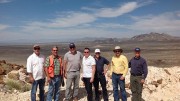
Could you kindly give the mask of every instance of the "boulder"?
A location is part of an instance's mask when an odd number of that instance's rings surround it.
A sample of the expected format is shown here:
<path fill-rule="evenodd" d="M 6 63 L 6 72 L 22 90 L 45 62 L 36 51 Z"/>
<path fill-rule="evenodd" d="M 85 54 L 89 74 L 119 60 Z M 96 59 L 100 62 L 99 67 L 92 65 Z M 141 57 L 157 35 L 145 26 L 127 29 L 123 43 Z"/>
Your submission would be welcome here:
<path fill-rule="evenodd" d="M 6 64 L 6 61 L 5 60 L 1 60 L 0 63 L 0 64 L 4 63 L 2 64 Z"/>
<path fill-rule="evenodd" d="M 5 71 L 3 67 L 0 66 L 0 75 L 3 75 Z"/>
<path fill-rule="evenodd" d="M 158 80 L 157 81 L 158 84 L 162 84 L 163 79 L 160 79 Z"/>
<path fill-rule="evenodd" d="M 4 82 L 3 77 L 5 76 L 1 75 L 0 76 L 0 84 L 4 84 Z"/>
<path fill-rule="evenodd" d="M 166 69 L 163 70 L 169 75 L 171 75 L 171 73 Z"/>
<path fill-rule="evenodd" d="M 15 70 L 18 70 L 22 67 L 18 65 L 14 65 L 16 66 L 13 66 L 14 71 Z"/>
<path fill-rule="evenodd" d="M 7 74 L 7 75 L 9 79 L 18 80 L 19 80 L 19 72 L 15 70 L 12 71 Z"/>

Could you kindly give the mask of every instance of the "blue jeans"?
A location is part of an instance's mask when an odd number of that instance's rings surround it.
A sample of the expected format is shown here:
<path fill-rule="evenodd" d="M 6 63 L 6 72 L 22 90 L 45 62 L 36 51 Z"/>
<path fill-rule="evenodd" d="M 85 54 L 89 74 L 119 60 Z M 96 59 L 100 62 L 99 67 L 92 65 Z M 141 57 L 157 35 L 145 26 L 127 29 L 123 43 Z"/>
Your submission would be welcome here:
<path fill-rule="evenodd" d="M 44 101 L 44 89 L 45 83 L 45 79 L 39 79 L 41 80 L 36 80 L 32 83 L 31 96 L 31 101 L 36 101 L 36 95 L 37 87 L 39 84 L 39 91 L 40 97 L 40 101 Z"/>
<path fill-rule="evenodd" d="M 122 101 L 127 101 L 127 99 L 125 87 L 125 80 L 120 80 L 120 77 L 123 75 L 119 74 L 112 73 L 112 77 L 113 89 L 114 97 L 114 101 L 119 101 L 120 97 L 119 95 L 118 84 L 120 87 L 121 94 L 122 98 Z"/>
<path fill-rule="evenodd" d="M 61 76 L 53 76 L 55 77 L 51 78 L 51 82 L 49 83 L 49 87 L 46 101 L 52 101 L 52 98 L 54 98 L 54 101 L 59 101 L 60 92 L 61 80 Z"/>

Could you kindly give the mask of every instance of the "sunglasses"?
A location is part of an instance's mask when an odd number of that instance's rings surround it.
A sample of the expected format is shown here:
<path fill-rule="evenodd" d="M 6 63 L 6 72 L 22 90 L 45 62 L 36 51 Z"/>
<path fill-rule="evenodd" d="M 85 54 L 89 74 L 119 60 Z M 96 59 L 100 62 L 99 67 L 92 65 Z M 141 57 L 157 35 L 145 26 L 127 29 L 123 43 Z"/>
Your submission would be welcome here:
<path fill-rule="evenodd" d="M 98 52 L 96 53 L 94 54 L 101 54 Z"/>
<path fill-rule="evenodd" d="M 34 50 L 40 50 L 40 48 L 34 48 Z"/>
<path fill-rule="evenodd" d="M 86 53 L 90 53 L 88 52 L 83 52 Z"/>
<path fill-rule="evenodd" d="M 113 52 L 117 53 L 122 52 L 118 50 Z"/>
<path fill-rule="evenodd" d="M 59 50 L 52 50 L 56 52 L 57 51 Z"/>
<path fill-rule="evenodd" d="M 70 47 L 70 49 L 75 49 L 75 47 Z"/>

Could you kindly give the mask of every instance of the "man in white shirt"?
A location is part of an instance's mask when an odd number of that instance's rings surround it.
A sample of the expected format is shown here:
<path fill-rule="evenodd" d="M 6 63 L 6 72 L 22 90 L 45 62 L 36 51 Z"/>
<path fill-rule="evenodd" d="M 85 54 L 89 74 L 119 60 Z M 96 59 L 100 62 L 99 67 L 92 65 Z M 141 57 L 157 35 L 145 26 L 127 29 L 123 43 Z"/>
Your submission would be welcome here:
<path fill-rule="evenodd" d="M 84 55 L 82 63 L 83 67 L 83 80 L 85 85 L 85 89 L 86 89 L 88 95 L 87 98 L 88 101 L 93 101 L 92 86 L 93 80 L 94 82 L 95 67 L 96 63 L 94 58 L 90 55 L 90 50 L 89 48 L 85 48 L 84 51 Z"/>
<path fill-rule="evenodd" d="M 35 45 L 33 46 L 34 52 L 34 53 L 28 57 L 27 62 L 27 71 L 29 75 L 30 81 L 32 83 L 31 96 L 31 101 L 36 101 L 36 95 L 37 87 L 39 84 L 39 91 L 40 97 L 40 101 L 44 101 L 44 94 L 45 78 L 44 70 L 43 66 L 45 58 L 44 56 L 40 54 L 40 47 L 39 45 Z"/>

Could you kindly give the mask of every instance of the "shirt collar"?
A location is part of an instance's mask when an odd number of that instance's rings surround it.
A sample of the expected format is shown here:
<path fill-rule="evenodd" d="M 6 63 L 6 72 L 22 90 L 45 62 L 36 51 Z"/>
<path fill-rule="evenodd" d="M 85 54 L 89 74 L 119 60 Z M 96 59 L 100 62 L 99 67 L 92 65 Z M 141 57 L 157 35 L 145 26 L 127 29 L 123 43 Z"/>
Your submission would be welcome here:
<path fill-rule="evenodd" d="M 142 57 L 134 57 L 135 60 L 138 60 Z"/>
<path fill-rule="evenodd" d="M 59 56 L 55 57 L 56 56 L 52 55 L 53 59 L 59 59 Z"/>
<path fill-rule="evenodd" d="M 72 54 L 70 50 L 69 53 L 70 54 Z M 77 51 L 74 53 L 77 54 Z"/>
<path fill-rule="evenodd" d="M 34 56 L 39 57 L 40 55 L 39 56 L 34 53 L 33 54 Z"/>

